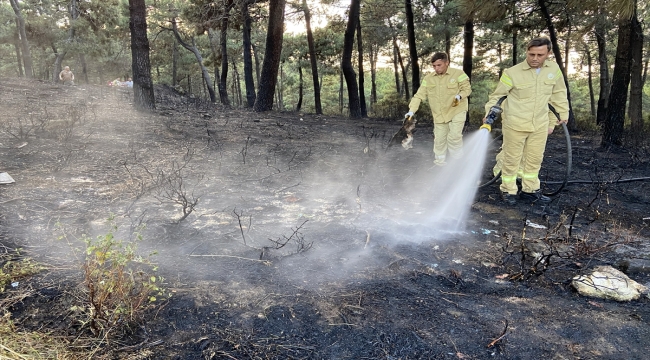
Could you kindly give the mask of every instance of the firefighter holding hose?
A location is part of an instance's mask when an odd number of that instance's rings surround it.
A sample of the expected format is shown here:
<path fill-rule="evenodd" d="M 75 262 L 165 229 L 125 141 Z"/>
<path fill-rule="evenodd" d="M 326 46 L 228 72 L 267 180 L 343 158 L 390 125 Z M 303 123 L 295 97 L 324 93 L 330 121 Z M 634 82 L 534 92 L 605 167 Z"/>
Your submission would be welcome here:
<path fill-rule="evenodd" d="M 530 41 L 527 46 L 526 61 L 504 70 L 496 89 L 490 96 L 485 106 L 487 114 L 492 106 L 503 96 L 508 96 L 503 105 L 502 122 L 503 140 L 502 151 L 497 157 L 497 167 L 500 167 L 502 182 L 500 188 L 503 200 L 510 205 L 515 205 L 518 189 L 516 181 L 519 173 L 522 181 L 522 188 L 519 198 L 525 201 L 538 202 L 544 204 L 549 203 L 551 199 L 540 192 L 539 173 L 543 159 L 547 138 L 553 131 L 555 126 L 567 122 L 569 111 L 566 86 L 561 70 L 555 62 L 547 60 L 551 50 L 551 40 L 541 36 Z M 549 117 L 548 103 L 554 106 L 562 120 L 558 121 L 553 117 Z"/>
<path fill-rule="evenodd" d="M 442 166 L 446 164 L 446 157 L 448 150 L 452 158 L 459 158 L 462 154 L 462 133 L 468 109 L 468 97 L 471 93 L 471 88 L 469 77 L 461 70 L 449 67 L 450 62 L 447 54 L 439 52 L 434 54 L 432 58 L 432 65 L 435 72 L 426 76 L 409 104 L 409 112 L 404 116 L 409 119 L 419 108 L 421 101 L 428 101 L 433 116 L 434 128 L 434 144 L 433 151 L 435 156 L 434 165 Z"/>

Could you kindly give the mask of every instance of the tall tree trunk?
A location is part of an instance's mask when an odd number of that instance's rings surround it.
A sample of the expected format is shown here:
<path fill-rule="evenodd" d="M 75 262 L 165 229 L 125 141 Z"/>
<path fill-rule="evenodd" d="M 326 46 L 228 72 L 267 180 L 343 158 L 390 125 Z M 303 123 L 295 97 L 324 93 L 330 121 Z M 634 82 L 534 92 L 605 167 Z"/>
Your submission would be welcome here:
<path fill-rule="evenodd" d="M 401 58 L 399 52 L 399 48 L 397 44 L 397 36 L 396 31 L 392 23 L 389 18 L 388 23 L 391 30 L 392 35 L 393 53 L 393 60 L 395 80 L 396 87 L 396 91 L 400 97 L 403 95 L 402 90 L 399 79 L 399 75 L 398 64 L 401 65 Z"/>
<path fill-rule="evenodd" d="M 219 80 L 220 78 L 220 63 L 221 53 L 220 46 L 217 46 L 219 42 L 218 40 L 218 36 L 216 32 L 213 28 L 208 28 L 208 35 L 210 46 L 214 59 L 214 78 L 213 87 L 218 89 L 221 84 Z M 221 90 L 218 91 L 221 93 Z"/>
<path fill-rule="evenodd" d="M 260 72 L 261 74 L 260 65 L 259 52 L 258 52 L 256 47 L 255 44 L 251 43 L 251 46 L 253 50 L 255 64 L 256 78 L 256 83 L 259 84 L 260 82 Z"/>
<path fill-rule="evenodd" d="M 512 37 L 512 66 L 515 66 L 518 62 L 518 31 L 516 28 L 513 30 Z"/>
<path fill-rule="evenodd" d="M 572 28 L 570 20 L 570 15 L 566 15 L 568 16 L 567 23 L 567 28 L 568 26 L 567 33 L 565 42 L 564 57 L 564 68 L 568 70 L 569 64 L 569 57 L 571 46 L 571 38 Z"/>
<path fill-rule="evenodd" d="M 343 114 L 343 107 L 344 109 L 343 100 L 343 91 L 344 85 L 343 87 L 344 81 L 343 71 L 339 71 L 339 89 L 338 93 L 339 97 L 339 113 L 342 114 Z"/>
<path fill-rule="evenodd" d="M 408 87 L 409 87 L 406 69 L 405 69 L 399 46 L 397 40 L 397 35 L 392 23 L 389 22 L 389 25 L 392 31 L 392 37 L 394 52 L 396 58 L 401 70 L 403 81 L 403 87 L 400 87 L 399 81 L 396 83 L 400 96 L 405 93 L 405 97 L 408 101 L 410 99 L 410 95 Z M 404 93 L 402 92 L 402 88 L 404 89 Z"/>
<path fill-rule="evenodd" d="M 284 111 L 283 92 L 283 80 L 284 75 L 283 70 L 283 62 L 280 63 L 279 72 L 279 79 L 277 87 L 277 106 L 279 111 Z"/>
<path fill-rule="evenodd" d="M 398 66 L 397 49 L 395 41 L 394 40 L 393 47 L 393 59 L 394 73 L 395 79 L 396 93 L 398 93 L 401 97 L 401 87 L 399 77 L 400 71 L 399 73 Z"/>
<path fill-rule="evenodd" d="M 630 45 L 630 95 L 628 113 L 631 123 L 632 134 L 639 138 L 643 131 L 642 103 L 643 87 L 643 83 L 642 78 L 643 74 L 643 45 L 644 39 L 642 26 L 638 19 L 636 11 L 632 19 Z"/>
<path fill-rule="evenodd" d="M 402 74 L 402 78 L 403 88 L 405 93 L 405 97 L 408 101 L 410 98 L 410 94 L 408 78 L 407 70 L 405 66 L 404 65 L 403 60 L 400 53 L 399 48 L 397 48 L 398 58 Z"/>
<path fill-rule="evenodd" d="M 59 76 L 59 75 L 62 70 L 62 62 L 65 57 L 68 51 L 64 51 L 60 54 L 54 44 L 52 44 L 52 48 L 55 56 L 55 58 L 54 62 L 52 66 L 52 75 L 51 79 L 50 79 L 52 83 L 56 83 L 60 81 Z"/>
<path fill-rule="evenodd" d="M 178 83 L 178 40 L 174 37 L 174 42 L 172 50 L 172 87 L 176 87 Z"/>
<path fill-rule="evenodd" d="M 232 61 L 232 65 L 234 74 L 233 82 L 234 80 L 235 86 L 235 95 L 237 96 L 237 100 L 236 103 L 238 107 L 242 107 L 242 95 L 241 90 L 240 75 L 237 68 L 235 59 L 233 57 Z"/>
<path fill-rule="evenodd" d="M 26 35 L 25 22 L 21 12 L 20 7 L 17 0 L 9 0 L 16 17 L 16 22 L 18 33 L 19 33 L 22 47 L 22 55 L 25 74 L 25 77 L 29 78 L 33 78 L 33 69 L 31 53 L 29 43 Z"/>
<path fill-rule="evenodd" d="M 620 22 L 618 32 L 618 39 L 614 71 L 612 79 L 612 86 L 608 102 L 607 113 L 604 125 L 604 129 L 601 146 L 607 148 L 613 146 L 619 146 L 623 145 L 623 135 L 625 116 L 625 108 L 627 100 L 628 90 L 630 79 L 630 42 L 632 30 L 632 20 L 628 19 Z"/>
<path fill-rule="evenodd" d="M 221 72 L 220 79 L 219 92 L 220 100 L 223 105 L 229 106 L 230 102 L 227 91 L 228 60 L 227 45 L 227 32 L 229 24 L 229 17 L 230 11 L 233 5 L 233 0 L 227 0 L 224 11 L 223 17 L 221 20 L 220 47 L 221 49 Z"/>
<path fill-rule="evenodd" d="M 244 78 L 246 93 L 246 108 L 253 108 L 256 99 L 255 86 L 253 75 L 252 45 L 251 40 L 251 28 L 252 20 L 249 11 L 250 0 L 243 1 L 241 10 L 243 19 L 243 51 L 244 73 Z"/>
<path fill-rule="evenodd" d="M 376 67 L 378 55 L 378 46 L 379 45 L 375 44 L 371 46 L 370 53 L 371 75 L 371 104 L 377 104 L 377 96 L 376 73 Z"/>
<path fill-rule="evenodd" d="M 361 112 L 359 94 L 359 90 L 355 72 L 352 63 L 352 54 L 354 43 L 354 38 L 355 32 L 359 18 L 360 8 L 360 0 L 351 0 L 351 2 L 346 29 L 344 35 L 344 42 L 341 65 L 348 92 L 348 98 L 350 117 L 353 118 L 359 118 L 362 116 Z"/>
<path fill-rule="evenodd" d="M 155 109 L 155 100 L 153 84 L 151 76 L 150 55 L 150 51 L 149 42 L 147 37 L 146 8 L 145 0 L 129 0 L 131 44 L 132 62 L 132 68 L 134 87 L 134 104 L 137 109 Z"/>
<path fill-rule="evenodd" d="M 472 78 L 473 64 L 473 58 L 474 36 L 474 25 L 473 20 L 467 20 L 464 25 L 464 47 L 463 66 L 463 70 L 467 76 L 471 79 Z M 468 126 L 469 124 L 469 111 L 467 111 L 465 125 Z M 472 100 L 468 97 L 468 101 Z"/>
<path fill-rule="evenodd" d="M 405 0 L 405 13 L 406 17 L 409 51 L 412 67 L 412 89 L 414 95 L 417 91 L 420 84 L 420 76 L 418 62 L 418 57 L 416 45 L 414 22 L 414 16 L 412 6 L 412 0 Z"/>
<path fill-rule="evenodd" d="M 363 63 L 363 47 L 361 27 L 360 17 L 357 21 L 356 29 L 357 31 L 357 42 L 358 60 L 359 82 L 359 97 L 361 116 L 365 118 L 367 115 L 367 106 L 365 96 L 365 83 Z"/>
<path fill-rule="evenodd" d="M 89 84 L 89 80 L 88 76 L 87 65 L 85 57 L 85 54 L 79 54 L 79 60 L 81 64 L 82 70 L 82 77 L 84 80 L 85 84 Z"/>
<path fill-rule="evenodd" d="M 299 60 L 298 64 L 299 82 L 299 92 L 298 101 L 296 107 L 296 111 L 300 111 L 302 106 L 303 98 L 303 91 L 304 87 L 303 82 L 303 73 L 302 68 Z"/>
<path fill-rule="evenodd" d="M 591 114 L 594 118 L 596 115 L 596 106 L 594 89 L 593 84 L 593 74 L 592 72 L 593 62 L 591 54 L 591 50 L 588 45 L 584 42 L 584 46 L 587 59 L 588 71 L 588 86 L 589 90 Z"/>
<path fill-rule="evenodd" d="M 266 53 L 263 62 L 261 77 L 258 87 L 258 95 L 254 106 L 254 110 L 259 112 L 271 110 L 273 103 L 273 97 L 275 90 L 282 48 L 284 25 L 284 14 L 285 0 L 270 0 L 269 11 L 269 20 L 266 41 Z"/>
<path fill-rule="evenodd" d="M 567 127 L 572 130 L 577 129 L 574 113 L 572 107 L 570 88 L 570 83 L 569 85 L 566 69 L 562 60 L 562 54 L 558 44 L 558 40 L 556 30 L 546 4 L 546 0 L 538 0 L 541 12 L 549 32 L 552 45 L 552 49 L 558 65 L 563 75 L 567 90 L 567 97 L 569 105 L 569 117 Z"/>
<path fill-rule="evenodd" d="M 498 78 L 501 78 L 503 71 L 503 48 L 501 43 L 500 41 L 497 45 L 497 53 L 499 60 L 499 64 L 500 64 L 498 72 Z"/>
<path fill-rule="evenodd" d="M 203 59 L 201 53 L 197 48 L 193 37 L 191 45 L 184 41 L 180 36 L 177 26 L 176 20 L 172 18 L 172 31 L 178 43 L 186 49 L 194 54 L 198 64 L 201 69 L 203 81 L 204 81 L 209 93 L 210 100 L 212 103 L 216 103 L 216 96 L 212 82 L 209 72 L 203 63 Z"/>
<path fill-rule="evenodd" d="M 302 0 L 302 6 L 305 18 L 306 26 L 307 38 L 309 53 L 311 70 L 312 74 L 312 79 L 314 91 L 314 95 L 315 107 L 316 114 L 322 114 L 321 94 L 320 89 L 318 73 L 317 60 L 314 39 L 312 30 L 311 25 L 311 13 L 306 1 L 307 0 Z"/>
<path fill-rule="evenodd" d="M 20 77 L 24 76 L 21 53 L 20 48 L 20 38 L 17 30 L 14 34 L 14 47 L 16 55 L 17 62 L 18 68 L 18 73 Z"/>
<path fill-rule="evenodd" d="M 599 82 L 600 86 L 598 103 L 597 109 L 596 122 L 598 125 L 602 125 L 606 122 L 607 116 L 607 110 L 611 87 L 609 72 L 609 67 L 606 48 L 606 28 L 605 28 L 607 20 L 603 9 L 601 9 L 596 24 L 594 34 L 596 39 L 598 50 L 599 74 Z"/>

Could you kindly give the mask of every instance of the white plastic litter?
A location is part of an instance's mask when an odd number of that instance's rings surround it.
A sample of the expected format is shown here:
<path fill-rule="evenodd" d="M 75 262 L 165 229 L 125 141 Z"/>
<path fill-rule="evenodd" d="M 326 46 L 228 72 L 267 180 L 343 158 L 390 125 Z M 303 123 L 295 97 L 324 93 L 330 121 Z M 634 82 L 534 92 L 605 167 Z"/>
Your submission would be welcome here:
<path fill-rule="evenodd" d="M 8 173 L 4 172 L 0 173 L 0 184 L 5 184 L 14 183 L 15 181 Z"/>
<path fill-rule="evenodd" d="M 546 226 L 534 223 L 529 220 L 526 220 L 526 226 L 533 228 L 540 229 L 544 229 L 548 228 Z"/>

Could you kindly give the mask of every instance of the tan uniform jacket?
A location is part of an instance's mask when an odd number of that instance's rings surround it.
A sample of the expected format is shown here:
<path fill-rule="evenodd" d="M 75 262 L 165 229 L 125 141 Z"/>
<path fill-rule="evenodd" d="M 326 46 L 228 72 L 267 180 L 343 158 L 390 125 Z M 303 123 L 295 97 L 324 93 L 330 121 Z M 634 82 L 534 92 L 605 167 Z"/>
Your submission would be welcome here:
<path fill-rule="evenodd" d="M 416 93 L 409 104 L 409 110 L 415 113 L 418 109 L 422 101 L 428 101 L 434 119 L 434 123 L 448 123 L 457 114 L 468 111 L 468 97 L 471 93 L 471 87 L 469 78 L 463 71 L 458 69 L 448 68 L 446 73 L 439 75 L 436 73 L 426 75 Z M 460 95 L 462 98 L 459 105 L 452 107 L 452 103 L 456 95 Z"/>
<path fill-rule="evenodd" d="M 74 74 L 69 70 L 62 70 L 59 75 L 60 80 L 64 81 L 65 82 L 74 80 Z"/>
<path fill-rule="evenodd" d="M 490 96 L 485 106 L 486 116 L 491 106 L 496 104 L 497 100 L 503 96 L 507 96 L 507 100 L 502 104 L 503 110 L 503 126 L 518 131 L 531 132 L 546 126 L 550 128 L 555 127 L 557 120 L 555 116 L 549 117 L 548 103 L 552 104 L 558 112 L 562 120 L 568 119 L 569 109 L 566 86 L 560 68 L 555 62 L 546 60 L 541 68 L 539 74 L 524 61 L 504 71 L 495 90 Z"/>

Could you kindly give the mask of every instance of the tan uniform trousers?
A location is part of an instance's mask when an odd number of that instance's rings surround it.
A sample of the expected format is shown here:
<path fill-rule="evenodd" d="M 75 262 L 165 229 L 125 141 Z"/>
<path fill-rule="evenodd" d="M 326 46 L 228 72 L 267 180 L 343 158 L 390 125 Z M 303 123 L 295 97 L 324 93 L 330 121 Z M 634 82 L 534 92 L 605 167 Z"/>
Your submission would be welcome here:
<path fill-rule="evenodd" d="M 544 126 L 539 129 L 532 132 L 526 132 L 518 131 L 508 128 L 503 129 L 502 170 L 502 183 L 500 187 L 502 192 L 506 192 L 513 195 L 517 194 L 518 190 L 516 180 L 521 167 L 522 191 L 530 193 L 540 189 L 539 172 L 543 159 L 548 133 L 548 128 Z"/>
<path fill-rule="evenodd" d="M 439 165 L 445 165 L 447 152 L 449 151 L 451 158 L 459 158 L 463 155 L 462 148 L 463 144 L 462 133 L 466 117 L 466 112 L 461 112 L 452 117 L 451 121 L 446 123 L 434 123 L 434 127 L 433 131 L 434 135 L 434 145 L 433 150 L 435 157 L 434 164 Z"/>
<path fill-rule="evenodd" d="M 497 154 L 496 159 L 496 163 L 493 169 L 493 173 L 495 177 L 498 175 L 502 168 L 503 160 L 503 150 L 502 150 Z M 523 154 L 522 157 L 519 168 L 517 172 L 517 177 L 518 179 L 522 179 L 523 175 L 523 171 L 525 160 L 525 154 Z M 556 116 L 551 112 L 549 112 L 549 119 L 556 119 Z"/>
<path fill-rule="evenodd" d="M 503 159 L 504 153 L 503 155 L 503 150 L 499 150 L 501 151 L 496 155 L 496 163 L 494 167 L 493 168 L 493 172 L 494 176 L 498 176 L 502 169 Z M 520 165 L 517 172 L 517 178 L 520 179 L 523 177 L 523 168 L 525 160 L 525 156 L 522 156 L 522 161 L 521 159 Z"/>

